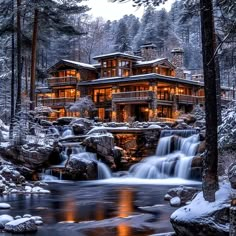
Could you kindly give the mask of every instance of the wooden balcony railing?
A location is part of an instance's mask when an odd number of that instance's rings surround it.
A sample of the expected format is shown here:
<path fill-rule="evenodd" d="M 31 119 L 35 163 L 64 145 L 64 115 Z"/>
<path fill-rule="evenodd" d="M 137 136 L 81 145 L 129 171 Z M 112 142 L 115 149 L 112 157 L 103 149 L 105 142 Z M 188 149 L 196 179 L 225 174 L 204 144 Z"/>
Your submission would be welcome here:
<path fill-rule="evenodd" d="M 69 97 L 71 98 L 65 97 L 63 98 L 43 98 L 39 99 L 39 102 L 41 102 L 43 106 L 56 107 L 62 107 L 70 104 L 71 103 L 75 102 L 75 98 Z"/>
<path fill-rule="evenodd" d="M 177 103 L 190 104 L 195 104 L 196 102 L 196 97 L 191 95 L 176 95 L 176 97 Z"/>
<path fill-rule="evenodd" d="M 154 95 L 154 92 L 152 91 L 134 91 L 130 92 L 124 92 L 116 93 L 112 94 L 112 99 L 114 102 L 125 101 L 147 101 L 153 99 Z"/>
<path fill-rule="evenodd" d="M 72 85 L 76 85 L 77 83 L 77 77 L 72 76 L 68 76 L 66 77 L 55 77 L 46 79 L 48 80 L 49 87 L 50 86 L 52 87 L 57 86 Z"/>

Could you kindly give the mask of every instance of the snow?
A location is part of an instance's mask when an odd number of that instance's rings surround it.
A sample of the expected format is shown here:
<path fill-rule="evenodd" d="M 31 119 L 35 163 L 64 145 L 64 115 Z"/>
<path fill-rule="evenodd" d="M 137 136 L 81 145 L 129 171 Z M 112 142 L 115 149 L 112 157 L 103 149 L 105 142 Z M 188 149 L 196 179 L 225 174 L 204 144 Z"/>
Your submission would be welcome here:
<path fill-rule="evenodd" d="M 175 197 L 170 200 L 170 205 L 174 207 L 179 207 L 181 204 L 181 199 L 177 196 Z"/>
<path fill-rule="evenodd" d="M 92 65 L 80 62 L 69 60 L 67 60 L 63 59 L 62 61 L 77 65 L 77 66 L 86 67 L 84 68 L 95 69 L 93 70 L 97 69 Z"/>
<path fill-rule="evenodd" d="M 223 182 L 220 186 L 219 190 L 216 193 L 216 200 L 215 202 L 211 202 L 205 201 L 203 197 L 203 193 L 201 192 L 196 196 L 190 204 L 181 208 L 174 212 L 171 216 L 172 219 L 178 219 L 178 221 L 187 222 L 191 219 L 191 223 L 192 222 L 194 221 L 192 220 L 199 221 L 200 216 L 202 218 L 209 216 L 210 212 L 212 212 L 218 209 L 228 205 L 230 204 L 230 200 L 231 188 L 229 183 L 227 183 Z"/>
<path fill-rule="evenodd" d="M 129 57 L 131 57 L 135 59 L 141 59 L 142 57 L 137 56 L 125 53 L 117 52 L 112 53 L 104 54 L 93 57 L 93 59 L 96 59 L 94 60 L 101 58 L 108 57 L 112 57 L 118 55 Z"/>
<path fill-rule="evenodd" d="M 169 60 L 166 58 L 158 58 L 153 60 L 147 61 L 139 61 L 138 60 L 137 65 L 142 65 L 151 64 L 165 60 Z"/>
<path fill-rule="evenodd" d="M 0 227 L 4 226 L 2 227 L 4 227 L 5 224 L 9 222 L 14 220 L 14 218 L 12 216 L 5 214 L 1 215 L 0 216 Z"/>
<path fill-rule="evenodd" d="M 24 223 L 32 219 L 28 218 L 22 218 L 20 219 L 14 220 L 7 223 L 6 225 L 9 226 L 16 226 L 20 224 Z"/>

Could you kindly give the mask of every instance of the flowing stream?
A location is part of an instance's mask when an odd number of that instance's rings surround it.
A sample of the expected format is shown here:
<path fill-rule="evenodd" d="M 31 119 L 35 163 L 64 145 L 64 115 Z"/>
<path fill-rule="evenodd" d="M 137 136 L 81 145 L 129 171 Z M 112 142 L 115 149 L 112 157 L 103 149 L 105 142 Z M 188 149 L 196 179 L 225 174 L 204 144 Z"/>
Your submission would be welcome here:
<path fill-rule="evenodd" d="M 132 166 L 129 171 L 131 175 L 137 178 L 160 179 L 172 177 L 183 178 L 187 179 L 190 175 L 192 159 L 196 153 L 199 143 L 199 134 L 194 134 L 188 137 L 182 137 L 175 135 L 165 137 L 161 137 L 158 144 L 155 155 L 144 159 L 144 160 L 137 164 Z"/>
<path fill-rule="evenodd" d="M 140 162 L 132 166 L 131 167 L 126 178 L 153 179 L 179 178 L 188 179 L 191 173 L 191 164 L 192 160 L 196 153 L 199 145 L 199 134 L 197 134 L 195 130 L 163 130 L 154 156 L 148 157 L 144 159 Z M 98 171 L 98 179 L 107 179 L 112 178 L 112 174 L 109 168 L 103 163 L 97 160 L 96 155 L 97 154 L 86 152 L 85 148 L 78 143 L 71 146 L 73 144 L 68 144 L 65 149 L 62 153 L 64 160 L 61 164 L 53 167 L 64 168 L 68 158 L 68 150 L 69 146 L 72 150 L 70 155 L 77 158 L 82 158 L 88 160 L 93 161 L 97 163 Z M 55 177 L 50 177 L 52 174 L 52 170 L 46 170 L 43 176 L 43 180 L 55 180 Z M 63 134 L 68 134 L 71 132 L 69 130 L 65 130 Z M 61 179 L 62 175 L 60 174 L 59 178 Z"/>

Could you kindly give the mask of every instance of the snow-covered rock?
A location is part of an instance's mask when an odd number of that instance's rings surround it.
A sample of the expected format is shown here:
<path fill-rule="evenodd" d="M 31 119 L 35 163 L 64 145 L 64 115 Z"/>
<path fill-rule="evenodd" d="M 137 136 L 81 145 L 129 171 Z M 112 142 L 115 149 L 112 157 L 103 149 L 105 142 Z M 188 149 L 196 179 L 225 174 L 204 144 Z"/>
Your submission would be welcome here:
<path fill-rule="evenodd" d="M 229 211 L 231 196 L 230 198 L 231 191 L 230 184 L 225 182 L 220 184 L 220 188 L 216 193 L 216 202 L 211 202 L 205 201 L 203 197 L 203 193 L 201 192 L 197 195 L 189 205 L 180 208 L 173 213 L 170 218 L 173 227 L 177 235 L 186 236 L 220 236 L 229 235 Z"/>
<path fill-rule="evenodd" d="M 5 231 L 15 233 L 22 233 L 33 232 L 37 231 L 37 226 L 34 221 L 33 219 L 27 218 L 22 218 L 20 219 L 14 220 L 9 222 L 5 224 Z"/>
<path fill-rule="evenodd" d="M 11 208 L 11 205 L 7 203 L 0 203 L 0 209 L 7 209 Z"/>
<path fill-rule="evenodd" d="M 0 229 L 2 229 L 6 226 L 4 225 L 9 222 L 14 220 L 14 218 L 12 216 L 4 214 L 5 215 L 0 215 Z"/>
<path fill-rule="evenodd" d="M 170 201 L 170 205 L 174 207 L 179 207 L 181 204 L 181 199 L 180 198 L 176 196 L 176 197 L 171 198 Z"/>

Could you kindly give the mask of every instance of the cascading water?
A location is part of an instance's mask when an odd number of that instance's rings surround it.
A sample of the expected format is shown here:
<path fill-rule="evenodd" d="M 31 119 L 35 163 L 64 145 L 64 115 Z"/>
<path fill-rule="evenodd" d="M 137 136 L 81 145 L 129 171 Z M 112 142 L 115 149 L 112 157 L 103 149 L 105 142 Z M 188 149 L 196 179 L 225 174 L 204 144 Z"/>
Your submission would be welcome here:
<path fill-rule="evenodd" d="M 65 148 L 61 154 L 63 158 L 63 160 L 59 165 L 55 165 L 51 166 L 51 169 L 44 170 L 44 172 L 41 176 L 42 180 L 47 181 L 53 181 L 57 179 L 61 180 L 62 180 L 63 176 L 63 171 L 67 162 L 68 162 L 68 158 L 72 158 L 83 159 L 84 162 L 95 162 L 97 165 L 97 173 L 98 179 L 104 179 L 111 178 L 111 172 L 109 168 L 103 163 L 98 160 L 95 153 L 86 152 L 86 148 L 80 144 L 78 143 L 76 144 L 70 143 L 65 146 Z M 57 173 L 59 170 L 59 177 L 57 178 L 53 175 L 53 169 L 57 169 Z M 70 149 L 72 151 L 67 151 Z"/>
<path fill-rule="evenodd" d="M 190 168 L 192 159 L 196 153 L 199 143 L 199 134 L 194 134 L 188 137 L 182 137 L 175 135 L 168 136 L 164 135 L 160 138 L 157 148 L 155 156 L 150 157 L 139 163 L 131 167 L 129 171 L 131 176 L 139 178 L 145 178 L 149 179 L 174 177 L 183 178 L 188 178 L 190 174 Z M 185 136 L 187 132 L 183 135 Z"/>

